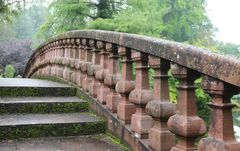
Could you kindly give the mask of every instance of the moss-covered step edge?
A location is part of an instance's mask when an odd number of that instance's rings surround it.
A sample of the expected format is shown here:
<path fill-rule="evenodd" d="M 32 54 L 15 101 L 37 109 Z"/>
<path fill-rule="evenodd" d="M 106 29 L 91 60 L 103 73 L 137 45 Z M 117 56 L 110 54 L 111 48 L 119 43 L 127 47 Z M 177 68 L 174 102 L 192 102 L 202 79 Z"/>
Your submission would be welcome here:
<path fill-rule="evenodd" d="M 89 101 L 90 99 L 91 101 L 91 97 L 90 97 L 84 93 L 81 92 L 76 84 L 72 83 L 73 82 L 66 81 L 63 79 L 58 77 L 48 76 L 35 76 L 31 78 L 46 80 L 52 81 L 65 84 L 68 84 L 76 88 L 76 96 L 83 100 Z"/>
<path fill-rule="evenodd" d="M 0 87 L 0 96 L 5 97 L 11 97 L 26 96 L 24 97 L 33 96 L 75 96 L 76 94 L 76 89 L 73 87 L 46 87 L 48 88 L 42 87 L 7 87 Z"/>
<path fill-rule="evenodd" d="M 59 124 L 55 124 L 35 125 L 30 125 L 12 126 L 8 126 L 0 127 L 0 139 L 3 140 L 11 139 L 32 138 L 46 137 L 65 136 L 71 136 L 88 135 L 104 133 L 106 132 L 106 121 L 100 121 L 98 122 L 93 122 L 81 123 Z"/>
<path fill-rule="evenodd" d="M 22 113 L 65 113 L 84 112 L 88 112 L 89 110 L 89 103 L 87 102 L 57 102 L 58 103 L 54 102 L 50 103 L 18 103 L 4 104 L 0 104 L 0 114 L 5 114 Z"/>

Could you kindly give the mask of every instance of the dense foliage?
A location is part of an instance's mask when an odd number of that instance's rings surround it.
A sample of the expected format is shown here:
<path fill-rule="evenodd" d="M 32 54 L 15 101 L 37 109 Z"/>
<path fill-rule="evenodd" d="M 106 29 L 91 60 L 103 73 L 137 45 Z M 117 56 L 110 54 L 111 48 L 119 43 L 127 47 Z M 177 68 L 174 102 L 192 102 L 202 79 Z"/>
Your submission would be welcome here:
<path fill-rule="evenodd" d="M 12 65 L 8 65 L 5 67 L 4 76 L 6 78 L 14 78 L 15 70 L 13 66 Z"/>
<path fill-rule="evenodd" d="M 123 7 L 124 1 L 120 0 L 94 0 L 96 1 L 88 0 L 55 0 L 50 4 L 49 9 L 51 13 L 51 14 L 48 18 L 47 22 L 40 28 L 38 35 L 39 38 L 43 38 L 45 39 L 50 37 L 56 34 L 66 31 L 86 28 L 87 22 L 94 20 L 98 18 L 110 18 Z"/>
<path fill-rule="evenodd" d="M 15 1 L 5 1 L 4 6 L 1 5 L 0 8 L 4 7 L 5 11 L 0 12 L 0 16 L 8 16 L 0 21 L 0 71 L 4 71 L 5 66 L 9 64 L 13 65 L 16 70 L 15 76 L 22 75 L 25 67 L 26 63 L 33 51 L 31 47 L 33 39 L 36 40 L 35 35 L 40 25 L 42 25 L 45 20 L 45 16 L 48 12 L 46 7 L 42 5 L 37 5 L 37 3 L 34 3 L 25 8 L 24 9 L 23 0 Z M 6 11 L 15 12 L 13 13 L 6 13 Z M 25 1 L 31 1 L 27 0 Z M 33 1 L 35 0 L 30 0 Z"/>
<path fill-rule="evenodd" d="M 24 40 L 10 39 L 12 40 L 8 42 L 4 42 L 0 43 L 0 69 L 4 69 L 7 65 L 12 64 L 14 67 L 16 71 L 15 75 L 22 75 L 24 71 L 25 66 L 29 58 L 32 53 L 31 45 L 31 41 L 29 40 Z"/>

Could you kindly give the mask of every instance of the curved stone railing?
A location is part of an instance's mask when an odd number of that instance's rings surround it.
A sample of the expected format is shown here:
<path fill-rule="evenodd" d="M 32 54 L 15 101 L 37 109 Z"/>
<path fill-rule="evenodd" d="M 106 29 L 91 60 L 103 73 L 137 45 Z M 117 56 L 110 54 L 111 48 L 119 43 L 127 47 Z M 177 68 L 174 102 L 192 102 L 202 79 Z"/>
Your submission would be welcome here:
<path fill-rule="evenodd" d="M 113 32 L 93 30 L 84 30 L 65 33 L 51 39 L 40 46 L 31 57 L 27 65 L 24 77 L 30 78 L 36 76 L 55 76 L 74 83 L 102 104 L 106 104 L 106 108 L 112 113 L 116 113 L 119 121 L 124 125 L 130 125 L 131 130 L 139 140 L 144 140 L 148 138 L 149 147 L 157 151 L 187 151 L 191 150 L 210 151 L 240 151 L 240 143 L 236 141 L 233 129 L 232 111 L 231 97 L 239 93 L 240 81 L 240 61 L 234 59 L 211 53 L 208 51 L 179 43 L 137 35 Z M 203 137 L 196 147 L 196 141 L 206 133 L 207 129 L 203 120 L 197 116 L 196 111 L 195 90 L 194 81 L 201 77 L 203 78 L 202 86 L 206 93 L 210 95 L 212 100 L 210 104 L 211 112 L 211 122 L 207 137 Z M 169 101 L 168 72 L 171 69 L 172 76 L 179 80 L 177 102 L 177 107 Z M 155 70 L 154 83 L 154 90 L 149 89 L 148 71 L 149 67 Z M 134 81 L 133 74 L 133 67 L 136 67 L 136 77 Z M 174 143 L 177 136 L 177 144 Z"/>

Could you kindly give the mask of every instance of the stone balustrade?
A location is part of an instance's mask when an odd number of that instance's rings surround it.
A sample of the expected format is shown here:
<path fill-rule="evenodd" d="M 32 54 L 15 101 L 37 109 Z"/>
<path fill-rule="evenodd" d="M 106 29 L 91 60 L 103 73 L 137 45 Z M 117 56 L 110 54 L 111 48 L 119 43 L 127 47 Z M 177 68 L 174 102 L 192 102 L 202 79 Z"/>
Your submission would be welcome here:
<path fill-rule="evenodd" d="M 106 110 L 116 116 L 119 121 L 126 129 L 130 129 L 131 136 L 147 145 L 148 150 L 161 151 L 191 151 L 195 150 L 204 151 L 240 151 L 240 143 L 236 141 L 233 129 L 232 109 L 234 106 L 231 102 L 231 96 L 239 93 L 240 81 L 240 61 L 234 59 L 211 53 L 209 51 L 183 44 L 154 38 L 129 34 L 113 32 L 93 30 L 85 30 L 83 31 L 74 31 L 62 34 L 53 38 L 39 46 L 29 61 L 26 68 L 24 77 L 57 77 L 69 82 L 76 84 L 79 88 L 105 107 Z M 206 93 L 210 95 L 211 120 L 208 132 L 206 124 L 197 114 L 197 110 L 195 92 L 196 88 L 194 82 L 197 78 L 202 78 L 202 87 Z M 177 87 L 177 105 L 171 103 L 169 96 L 169 89 L 168 80 L 170 76 L 169 72 L 177 79 L 179 83 Z M 155 71 L 153 89 L 150 88 L 149 81 L 149 67 Z M 130 144 L 135 151 L 142 147 L 136 147 L 129 142 L 130 139 L 126 136 L 124 141 Z"/>

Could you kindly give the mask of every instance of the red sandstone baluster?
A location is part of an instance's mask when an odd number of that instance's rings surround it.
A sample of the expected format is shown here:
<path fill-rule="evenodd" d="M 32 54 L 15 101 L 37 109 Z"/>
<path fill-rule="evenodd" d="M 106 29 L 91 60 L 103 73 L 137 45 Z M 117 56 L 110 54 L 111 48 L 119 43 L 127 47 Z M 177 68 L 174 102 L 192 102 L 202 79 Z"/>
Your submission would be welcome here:
<path fill-rule="evenodd" d="M 87 66 L 88 82 L 87 86 L 87 90 L 89 93 L 90 95 L 91 93 L 91 85 L 93 84 L 94 80 L 94 68 L 92 67 L 96 66 L 94 64 L 96 56 L 95 50 L 96 51 L 95 41 L 94 40 L 90 40 L 88 41 L 89 45 L 89 50 L 91 54 L 90 53 L 91 57 L 91 61 L 87 61 L 89 62 Z"/>
<path fill-rule="evenodd" d="M 60 70 L 61 68 L 59 62 L 60 64 L 59 60 L 61 59 L 61 50 L 60 41 L 58 41 L 60 40 L 56 41 L 55 46 L 56 44 L 55 48 L 57 51 L 57 56 L 56 57 L 51 59 L 52 60 L 54 60 L 54 63 L 56 67 L 56 75 L 57 77 L 61 77 Z"/>
<path fill-rule="evenodd" d="M 58 75 L 60 78 L 64 78 L 63 77 L 64 66 L 62 61 L 64 60 L 65 52 L 65 50 L 63 40 L 59 40 L 59 46 L 60 52 L 60 56 L 57 62 L 58 62 L 59 68 L 58 73 L 59 71 Z"/>
<path fill-rule="evenodd" d="M 46 69 L 44 65 L 45 61 L 45 52 L 46 51 L 42 52 L 42 59 L 43 57 L 41 64 L 42 75 L 45 76 L 45 69 Z"/>
<path fill-rule="evenodd" d="M 53 71 L 53 73 L 54 71 L 53 76 L 57 76 L 57 66 L 54 61 L 57 56 L 57 52 L 55 51 L 57 51 L 56 47 L 56 43 L 53 43 L 52 48 L 50 51 L 52 51 L 54 55 L 53 55 L 51 60 L 49 61 L 52 63 Z"/>
<path fill-rule="evenodd" d="M 112 49 L 112 44 L 108 43 L 105 43 L 103 46 L 103 48 L 101 52 L 100 53 L 100 65 L 102 69 L 98 71 L 97 71 L 95 75 L 96 79 L 100 81 L 101 85 L 98 91 L 97 95 L 97 99 L 98 99 L 100 103 L 105 104 L 106 104 L 106 99 L 107 99 L 106 97 L 110 91 L 109 87 L 108 87 L 104 84 L 104 80 L 106 75 L 108 72 L 108 64 L 109 66 L 108 59 L 109 59 L 108 56 L 109 54 L 108 49 Z"/>
<path fill-rule="evenodd" d="M 149 88 L 148 69 L 148 56 L 146 53 L 138 52 L 133 52 L 132 55 L 132 59 L 135 61 L 136 65 L 136 81 L 135 79 L 136 84 L 135 89 L 130 93 L 129 98 L 130 102 L 132 102 L 136 107 L 136 113 L 133 114 L 131 120 L 131 129 L 135 132 L 135 136 L 139 138 L 148 138 L 148 132 L 149 130 L 152 126 L 152 118 L 148 115 L 146 113 L 145 108 L 147 103 L 153 99 L 153 96 L 151 91 Z"/>
<path fill-rule="evenodd" d="M 85 66 L 86 60 L 87 59 L 86 54 L 86 50 L 87 52 L 86 47 L 86 39 L 82 39 L 81 42 L 82 45 L 81 46 L 82 50 L 81 48 L 82 52 L 81 50 L 81 59 L 80 64 L 81 72 L 80 83 L 80 87 L 83 88 L 83 80 L 86 78 L 87 74 Z"/>
<path fill-rule="evenodd" d="M 92 54 L 91 49 L 92 51 L 91 45 L 92 47 L 92 41 L 90 41 L 89 38 L 86 42 L 87 46 L 86 44 L 85 51 L 85 61 L 82 65 L 81 67 L 82 71 L 86 73 L 86 75 L 84 79 L 83 80 L 82 84 L 83 90 L 85 90 L 87 92 L 89 91 L 88 87 L 92 80 L 90 76 L 89 76 L 87 72 L 88 66 L 90 66 L 92 63 Z"/>
<path fill-rule="evenodd" d="M 46 61 L 47 67 L 46 65 L 47 70 L 46 68 L 47 72 L 47 76 L 51 76 L 52 72 L 52 69 L 54 65 L 54 62 L 52 62 L 51 49 L 46 52 L 47 59 L 46 57 Z M 56 43 L 53 43 L 53 48 L 55 45 L 54 44 Z"/>
<path fill-rule="evenodd" d="M 65 55 L 63 63 L 64 64 L 63 79 L 67 81 L 71 80 L 70 79 L 70 66 L 69 68 L 70 60 L 70 51 L 69 47 L 70 43 L 70 39 L 68 39 L 64 42 L 65 46 Z"/>
<path fill-rule="evenodd" d="M 77 48 L 76 44 L 76 40 L 75 39 L 71 39 L 71 56 L 70 54 L 71 58 L 70 60 L 71 74 L 71 81 L 72 83 L 76 83 L 75 79 L 76 80 L 77 69 L 76 71 L 75 67 L 75 62 L 76 58 L 75 60 L 77 54 L 76 53 L 76 48 Z"/>
<path fill-rule="evenodd" d="M 74 42 L 72 42 L 76 40 L 73 39 L 69 39 L 68 47 L 69 55 L 70 53 L 69 62 L 68 68 L 69 70 L 69 76 L 68 80 L 71 82 L 73 82 L 73 78 L 72 80 L 73 74 L 74 72 L 72 67 L 75 65 L 74 55 L 73 46 Z"/>
<path fill-rule="evenodd" d="M 196 150 L 195 142 L 197 138 L 203 135 L 206 131 L 206 127 L 204 122 L 201 118 L 197 116 L 196 110 L 195 91 L 194 81 L 199 77 L 199 74 L 192 70 L 181 66 L 179 65 L 173 64 L 171 70 L 172 68 L 172 73 L 174 77 L 176 77 L 179 81 L 177 100 L 177 111 L 175 115 L 171 116 L 169 120 L 168 121 L 168 126 L 169 130 L 175 134 L 178 138 L 178 142 L 176 146 L 171 149 L 171 151 L 189 151 Z"/>
<path fill-rule="evenodd" d="M 35 57 L 36 55 L 36 68 L 38 68 L 40 61 L 40 53 L 43 48 L 41 48 L 38 53 L 36 53 Z M 37 70 L 36 75 L 36 76 L 40 76 L 40 70 Z"/>
<path fill-rule="evenodd" d="M 133 62 L 131 58 L 131 48 L 119 47 L 119 51 L 118 49 L 119 54 L 122 58 L 121 63 L 122 61 L 122 80 L 117 83 L 116 86 L 116 91 L 121 94 L 121 100 L 118 106 L 117 107 L 117 114 L 119 119 L 125 124 L 130 124 L 131 122 L 131 116 L 136 112 L 136 108 L 135 105 L 129 102 L 129 94 L 135 87 L 135 82 L 133 81 L 133 77 L 132 62 Z"/>
<path fill-rule="evenodd" d="M 208 134 L 208 137 L 206 138 L 201 139 L 198 149 L 200 151 L 240 151 L 240 142 L 237 142 L 234 135 L 233 124 L 232 109 L 235 105 L 231 104 L 231 100 L 232 96 L 239 93 L 239 88 L 236 87 L 215 79 L 208 77 L 204 77 L 203 82 L 203 88 L 207 94 L 208 93 L 211 97 L 212 101 L 209 106 L 211 107 L 211 114 L 210 116 L 211 122 Z"/>
<path fill-rule="evenodd" d="M 42 66 L 43 58 L 43 53 L 47 48 L 48 50 L 48 45 L 44 47 L 45 48 L 41 50 L 40 55 L 40 59 L 39 66 L 41 67 Z M 39 73 L 40 76 L 43 76 L 43 69 L 42 68 L 38 69 L 40 70 Z"/>
<path fill-rule="evenodd" d="M 121 76 L 119 72 L 119 66 L 118 57 L 119 59 L 118 53 L 118 49 L 117 45 L 113 44 L 112 45 L 112 49 L 108 49 L 109 53 L 110 53 L 109 58 L 109 65 L 108 67 L 109 71 L 105 77 L 104 82 L 107 87 L 108 85 L 110 89 L 110 93 L 107 96 L 106 104 L 108 109 L 114 113 L 118 112 L 117 111 L 117 106 L 120 101 L 121 97 L 120 94 L 115 91 L 115 87 L 117 82 L 120 80 L 121 80 Z"/>
<path fill-rule="evenodd" d="M 176 105 L 172 104 L 169 99 L 169 93 L 168 78 L 169 80 L 168 72 L 170 68 L 170 62 L 166 60 L 154 57 L 150 57 L 150 66 L 155 70 L 154 83 L 154 94 L 153 101 L 151 101 L 147 104 L 146 109 L 147 113 L 153 117 L 153 127 L 150 129 L 149 134 L 149 146 L 156 151 L 170 151 L 173 146 L 175 146 L 175 135 L 170 132 L 167 127 L 167 122 L 170 116 L 175 115 Z"/>
<path fill-rule="evenodd" d="M 52 75 L 54 71 L 52 70 L 54 69 L 53 66 L 54 64 L 50 58 L 51 58 L 51 52 L 52 54 L 51 48 L 43 50 L 46 52 L 46 56 L 47 58 L 46 59 L 50 61 L 48 62 L 49 66 L 48 64 L 49 68 L 50 72 L 49 70 L 50 74 L 49 73 L 50 77 Z M 48 61 L 44 62 L 47 63 L 47 62 Z"/>
<path fill-rule="evenodd" d="M 97 71 L 101 69 L 100 64 L 100 57 L 99 53 L 102 48 L 103 45 L 102 42 L 98 41 L 95 41 L 94 48 L 92 50 L 92 56 L 93 54 L 92 59 L 93 64 L 90 69 L 89 67 L 88 73 L 89 71 L 89 75 L 91 75 L 93 80 L 92 79 L 92 84 L 91 82 L 89 86 L 90 92 L 90 93 L 93 97 L 97 97 L 97 90 L 100 86 L 101 85 L 99 81 L 96 78 L 95 80 L 95 75 Z"/>
<path fill-rule="evenodd" d="M 76 39 L 76 47 L 75 52 L 76 50 L 75 55 L 75 63 L 76 75 L 75 79 L 76 83 L 80 88 L 81 86 L 80 80 L 81 76 L 80 63 L 81 59 L 81 55 L 82 51 L 81 46 L 81 41 L 80 39 Z"/>

